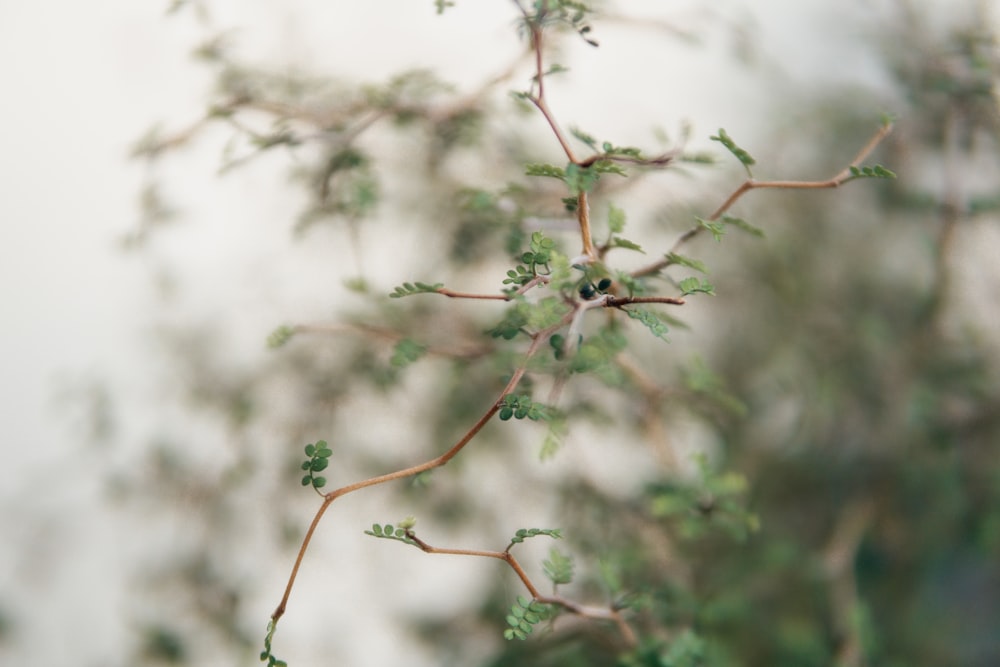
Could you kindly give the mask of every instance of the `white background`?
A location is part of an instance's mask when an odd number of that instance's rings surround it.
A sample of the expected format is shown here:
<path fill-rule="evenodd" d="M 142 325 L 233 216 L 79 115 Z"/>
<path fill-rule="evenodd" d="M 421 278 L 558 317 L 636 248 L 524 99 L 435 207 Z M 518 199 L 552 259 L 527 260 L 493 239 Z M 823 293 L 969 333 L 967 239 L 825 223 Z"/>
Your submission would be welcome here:
<path fill-rule="evenodd" d="M 121 573 L 126 567 L 119 529 L 101 511 L 103 475 L 79 437 L 78 411 L 69 399 L 94 382 L 107 384 L 117 402 L 118 438 L 138 446 L 149 422 L 156 420 L 157 383 L 145 338 L 156 315 L 155 258 L 122 254 L 117 241 L 134 227 L 144 166 L 127 159 L 130 145 L 157 121 L 176 128 L 201 113 L 211 81 L 187 55 L 205 35 L 188 16 L 165 18 L 166 2 L 117 0 L 94 3 L 43 1 L 0 4 L 0 306 L 0 431 L 4 464 L 0 465 L 0 611 L 12 625 L 12 636 L 0 646 L 0 658 L 7 664 L 115 664 L 130 628 Z M 703 35 L 703 45 L 693 47 L 654 33 L 633 42 L 608 27 L 596 52 L 581 50 L 573 64 L 574 85 L 557 104 L 579 110 L 573 120 L 584 128 L 632 128 L 637 135 L 621 139 L 638 143 L 653 123 L 671 129 L 687 117 L 702 138 L 723 126 L 742 138 L 759 126 L 768 91 L 831 80 L 878 82 L 867 53 L 857 45 L 858 19 L 869 13 L 876 19 L 881 3 L 780 0 L 710 3 L 620 2 L 621 12 L 676 22 Z M 215 2 L 211 7 L 214 25 L 231 29 L 241 51 L 253 59 L 334 72 L 351 80 L 377 79 L 414 64 L 436 68 L 444 79 L 469 86 L 498 69 L 516 49 L 509 2 L 462 0 L 443 17 L 435 17 L 432 2 Z M 295 210 L 284 183 L 265 169 L 216 180 L 218 146 L 194 146 L 187 162 L 203 169 L 178 176 L 185 225 L 239 220 L 240 236 L 234 241 L 229 227 L 219 232 L 229 241 L 175 250 L 171 261 L 188 252 L 195 277 L 233 276 L 208 289 L 192 308 L 216 309 L 220 303 L 245 305 L 261 323 L 285 321 L 289 310 L 268 283 L 280 279 L 281 256 Z M 734 61 L 732 28 L 742 23 L 764 66 L 753 72 Z M 650 49 L 647 62 L 656 63 L 657 90 L 628 85 L 649 72 L 632 68 L 638 49 Z M 383 647 L 366 659 L 348 652 L 349 665 L 382 664 L 401 647 Z M 263 623 L 273 604 L 260 611 Z"/>

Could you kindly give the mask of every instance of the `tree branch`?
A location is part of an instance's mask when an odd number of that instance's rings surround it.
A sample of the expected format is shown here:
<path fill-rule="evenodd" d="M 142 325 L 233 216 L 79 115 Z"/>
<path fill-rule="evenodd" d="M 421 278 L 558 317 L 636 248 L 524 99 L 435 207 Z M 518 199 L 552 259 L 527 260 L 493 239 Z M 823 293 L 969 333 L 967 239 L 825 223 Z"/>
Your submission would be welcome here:
<path fill-rule="evenodd" d="M 706 220 L 711 222 L 719 219 L 745 194 L 751 190 L 768 188 L 791 189 L 824 189 L 835 188 L 856 177 L 850 169 L 858 166 L 885 138 L 892 130 L 892 123 L 885 123 L 879 129 L 858 152 L 848 165 L 834 176 L 826 180 L 810 181 L 782 180 L 758 181 L 749 177 L 733 191 L 726 199 Z M 631 275 L 636 278 L 653 275 L 675 262 L 667 257 L 651 264 L 633 271 Z M 668 255 L 675 253 L 679 248 L 701 232 L 705 228 L 698 224 L 682 234 L 670 249 Z"/>
<path fill-rule="evenodd" d="M 445 465 L 473 439 L 499 410 L 505 397 L 514 391 L 527 371 L 528 362 L 555 331 L 565 325 L 566 317 L 560 322 L 536 334 L 533 339 L 522 361 L 499 396 L 490 407 L 464 435 L 453 446 L 440 456 L 420 464 L 350 484 L 327 493 L 311 522 L 300 546 L 281 601 L 271 617 L 274 626 L 285 612 L 301 564 L 318 524 L 329 507 L 336 499 L 361 489 L 412 476 Z"/>
<path fill-rule="evenodd" d="M 541 594 L 509 548 L 503 551 L 478 550 L 435 547 L 418 538 L 412 530 L 406 530 L 406 537 L 425 553 L 483 557 L 492 558 L 504 561 L 514 570 L 534 601 L 560 607 L 571 613 L 585 618 L 614 621 L 629 646 L 634 646 L 638 643 L 635 633 L 622 616 L 621 611 L 613 607 L 601 607 L 585 606 L 560 596 Z"/>

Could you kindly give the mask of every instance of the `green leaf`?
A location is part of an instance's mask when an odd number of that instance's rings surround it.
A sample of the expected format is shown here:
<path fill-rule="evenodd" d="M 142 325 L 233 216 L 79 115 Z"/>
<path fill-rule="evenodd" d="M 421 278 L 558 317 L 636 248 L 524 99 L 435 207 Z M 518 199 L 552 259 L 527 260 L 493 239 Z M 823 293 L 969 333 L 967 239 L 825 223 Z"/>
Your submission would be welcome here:
<path fill-rule="evenodd" d="M 533 265 L 543 265 L 548 264 L 551 254 L 555 247 L 554 240 L 546 236 L 541 231 L 537 231 L 532 233 L 529 245 L 530 253 L 525 253 L 521 260 Z"/>
<path fill-rule="evenodd" d="M 566 72 L 570 69 L 558 63 L 553 63 L 546 71 L 542 73 L 542 77 L 548 76 L 552 74 L 556 74 Z M 538 81 L 538 76 L 537 74 L 531 77 L 532 81 Z"/>
<path fill-rule="evenodd" d="M 392 540 L 413 546 L 417 546 L 416 542 L 407 535 L 407 531 L 411 529 L 416 522 L 413 517 L 408 517 L 394 525 L 390 523 L 380 524 L 376 523 L 372 525 L 372 529 L 363 532 L 368 535 L 378 538 Z"/>
<path fill-rule="evenodd" d="M 550 606 L 531 600 L 519 595 L 505 618 L 508 628 L 504 630 L 504 637 L 509 640 L 515 638 L 523 640 L 533 631 L 533 626 L 538 623 L 551 617 L 553 612 Z"/>
<path fill-rule="evenodd" d="M 591 169 L 598 174 L 610 173 L 625 177 L 628 174 L 625 168 L 613 161 L 609 160 L 598 160 L 591 165 Z"/>
<path fill-rule="evenodd" d="M 390 363 L 393 367 L 400 368 L 407 366 L 417 360 L 426 353 L 427 348 L 409 338 L 403 338 L 394 347 Z"/>
<path fill-rule="evenodd" d="M 450 0 L 435 0 L 435 6 L 437 15 L 443 14 L 446 9 L 455 5 L 455 2 Z"/>
<path fill-rule="evenodd" d="M 519 419 L 528 418 L 532 420 L 548 420 L 552 418 L 553 412 L 550 408 L 541 403 L 534 402 L 529 395 L 506 395 L 503 399 L 502 406 L 500 410 L 500 419 L 505 421 L 513 417 Z"/>
<path fill-rule="evenodd" d="M 665 323 L 654 313 L 643 308 L 635 307 L 622 308 L 630 318 L 637 320 L 649 329 L 653 335 L 665 341 L 669 342 L 667 337 L 668 329 Z"/>
<path fill-rule="evenodd" d="M 443 283 L 428 284 L 421 282 L 412 283 L 408 282 L 396 287 L 394 291 L 390 294 L 390 298 L 400 298 L 422 293 L 435 293 L 439 290 L 444 287 Z"/>
<path fill-rule="evenodd" d="M 267 661 L 269 667 L 287 667 L 287 663 L 276 658 L 271 651 L 271 647 L 274 633 L 276 629 L 276 624 L 274 620 L 270 620 L 268 624 L 264 641 L 264 649 L 259 655 L 260 661 Z"/>
<path fill-rule="evenodd" d="M 517 285 L 525 285 L 535 278 L 535 272 L 523 265 L 517 265 L 514 270 L 507 270 L 507 277 L 502 282 L 502 284 Z"/>
<path fill-rule="evenodd" d="M 694 152 L 692 153 L 683 153 L 678 158 L 680 162 L 695 164 L 705 164 L 710 165 L 716 163 L 716 158 L 711 153 L 703 152 Z"/>
<path fill-rule="evenodd" d="M 612 234 L 616 234 L 620 233 L 624 230 L 626 222 L 626 216 L 624 210 L 620 209 L 612 204 L 609 205 L 608 220 L 609 229 Z"/>
<path fill-rule="evenodd" d="M 619 270 L 615 270 L 615 278 L 618 283 L 627 289 L 629 296 L 643 295 L 647 290 L 645 281 L 641 279 L 637 279 L 627 272 Z"/>
<path fill-rule="evenodd" d="M 702 261 L 694 259 L 672 252 L 666 255 L 666 256 L 670 264 L 675 264 L 691 268 L 705 274 L 709 273 L 706 266 Z"/>
<path fill-rule="evenodd" d="M 561 529 L 542 529 L 535 528 L 531 529 L 520 529 L 515 532 L 515 536 L 511 540 L 511 545 L 521 543 L 526 539 L 541 535 L 550 537 L 553 539 L 561 539 Z"/>
<path fill-rule="evenodd" d="M 611 246 L 621 248 L 632 250 L 645 254 L 645 252 L 640 245 L 626 239 L 619 237 L 614 237 L 611 241 Z"/>
<path fill-rule="evenodd" d="M 494 338 L 502 338 L 506 340 L 511 340 L 519 334 L 528 323 L 528 316 L 527 309 L 531 307 L 523 303 L 516 303 L 506 311 L 503 319 L 494 327 L 487 332 Z"/>
<path fill-rule="evenodd" d="M 711 136 L 710 139 L 721 143 L 742 163 L 749 173 L 749 167 L 757 163 L 755 159 L 746 151 L 738 146 L 726 132 L 724 129 L 720 128 L 718 135 Z"/>
<path fill-rule="evenodd" d="M 267 338 L 267 347 L 274 349 L 283 346 L 295 335 L 295 329 L 289 326 L 282 325 L 275 329 Z"/>
<path fill-rule="evenodd" d="M 765 235 L 763 230 L 750 224 L 743 219 L 730 216 L 723 216 L 719 219 L 722 223 L 736 227 L 754 236 L 763 238 Z"/>
<path fill-rule="evenodd" d="M 309 444 L 304 447 L 305 454 L 309 457 L 301 464 L 300 468 L 308 473 L 302 477 L 301 482 L 302 486 L 308 486 L 311 484 L 316 491 L 325 486 L 327 480 L 323 477 L 316 477 L 313 473 L 321 471 L 327 468 L 329 464 L 329 459 L 333 452 L 332 451 L 325 440 L 319 440 L 314 444 Z"/>
<path fill-rule="evenodd" d="M 616 384 L 620 377 L 620 369 L 615 362 L 615 358 L 627 345 L 627 339 L 617 327 L 609 326 L 601 329 L 597 335 L 588 336 L 579 346 L 569 363 L 570 370 L 576 373 L 593 372 L 604 381 L 610 384 Z"/>
<path fill-rule="evenodd" d="M 695 218 L 699 226 L 709 231 L 717 242 L 721 241 L 722 237 L 726 231 L 725 224 L 717 221 L 711 221 L 700 218 Z"/>
<path fill-rule="evenodd" d="M 695 277 L 689 277 L 680 281 L 679 288 L 684 296 L 696 293 L 705 293 L 712 296 L 715 296 L 714 286 L 707 282 L 706 280 Z"/>
<path fill-rule="evenodd" d="M 543 163 L 530 163 L 526 165 L 525 174 L 529 176 L 539 176 L 565 179 L 566 174 L 563 169 L 551 164 Z"/>
<path fill-rule="evenodd" d="M 577 194 L 581 192 L 589 192 L 600 178 L 599 170 L 595 168 L 583 167 L 573 163 L 569 163 L 566 167 L 563 178 L 572 193 Z"/>
<path fill-rule="evenodd" d="M 641 151 L 639 148 L 627 146 L 616 146 L 609 142 L 603 142 L 602 147 L 603 153 L 609 156 L 625 156 L 637 158 L 641 158 Z"/>
<path fill-rule="evenodd" d="M 896 174 L 890 170 L 880 165 L 858 167 L 853 165 L 849 168 L 852 178 L 879 178 L 892 179 L 896 178 Z"/>
<path fill-rule="evenodd" d="M 579 129 L 574 127 L 570 127 L 570 134 L 585 144 L 594 151 L 597 151 L 597 143 L 595 138 Z"/>
<path fill-rule="evenodd" d="M 550 549 L 549 559 L 543 561 L 543 570 L 546 576 L 556 585 L 571 583 L 573 576 L 573 560 L 554 547 Z"/>
<path fill-rule="evenodd" d="M 561 417 L 556 417 L 548 421 L 548 428 L 539 453 L 539 459 L 543 461 L 553 457 L 561 446 L 567 429 L 565 418 Z"/>

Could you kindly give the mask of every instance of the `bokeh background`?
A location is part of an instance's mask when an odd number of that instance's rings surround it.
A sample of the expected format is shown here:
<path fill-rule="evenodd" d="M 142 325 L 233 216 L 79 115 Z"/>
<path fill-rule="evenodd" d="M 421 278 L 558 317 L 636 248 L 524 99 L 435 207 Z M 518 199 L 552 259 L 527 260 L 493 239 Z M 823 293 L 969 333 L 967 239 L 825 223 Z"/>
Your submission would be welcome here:
<path fill-rule="evenodd" d="M 832 193 L 750 193 L 738 214 L 766 230 L 767 239 L 700 239 L 689 251 L 709 264 L 719 297 L 692 302 L 667 346 L 637 338 L 635 355 L 665 390 L 655 408 L 605 396 L 587 384 L 566 399 L 585 416 L 554 459 L 539 465 L 535 432 L 515 452 L 500 434 L 426 494 L 411 487 L 344 498 L 322 527 L 279 633 L 280 655 L 294 664 L 581 664 L 614 658 L 614 642 L 576 627 L 525 648 L 501 640 L 502 610 L 520 590 L 494 563 L 458 562 L 363 538 L 365 526 L 420 511 L 431 534 L 452 545 L 490 545 L 521 526 L 553 524 L 575 533 L 583 596 L 597 590 L 594 560 L 612 556 L 629 565 L 623 577 L 652 592 L 655 629 L 695 628 L 717 646 L 709 664 L 997 664 L 1000 660 L 1000 466 L 997 462 L 1000 273 L 996 7 L 990 2 L 634 2 L 602 3 L 598 50 L 567 37 L 552 45 L 570 71 L 552 83 L 552 105 L 562 122 L 622 145 L 672 146 L 690 125 L 689 152 L 715 151 L 720 166 L 638 177 L 634 188 L 602 192 L 629 213 L 629 237 L 662 253 L 696 216 L 712 210 L 742 177 L 707 137 L 723 126 L 758 158 L 761 177 L 825 178 L 840 169 L 888 111 L 897 114 L 897 131 L 876 158 L 900 174 L 898 182 L 859 182 Z M 302 444 L 324 437 L 334 443 L 343 480 L 427 458 L 482 406 L 455 403 L 474 381 L 492 398 L 498 368 L 452 369 L 439 361 L 397 373 L 382 352 L 341 331 L 269 351 L 264 340 L 280 324 L 404 325 L 428 337 L 442 320 L 456 323 L 443 345 L 473 344 L 500 312 L 475 305 L 459 315 L 451 303 L 390 308 L 378 300 L 402 281 L 448 278 L 449 286 L 490 291 L 504 274 L 506 228 L 559 213 L 557 191 L 526 185 L 516 165 L 560 158 L 538 117 L 518 111 L 508 95 L 528 80 L 511 3 L 461 1 L 439 17 L 431 3 L 116 2 L 0 5 L 0 147 L 0 283 L 5 311 L 0 359 L 5 462 L 0 475 L 0 660 L 15 665 L 245 664 L 253 661 L 315 500 L 297 485 L 296 460 Z M 415 67 L 455 86 L 430 96 L 433 102 L 471 94 L 499 72 L 511 77 L 487 92 L 469 145 L 434 124 L 373 131 L 360 146 L 376 163 L 379 205 L 369 210 L 317 211 L 308 182 L 317 157 L 306 150 L 261 152 L 231 124 L 199 124 L 207 108 L 243 86 L 275 99 L 298 100 L 317 113 Z M 693 478 L 697 450 L 744 477 L 761 532 L 741 541 L 729 535 L 685 542 L 665 517 L 633 516 L 635 499 L 664 498 L 669 480 Z M 618 524 L 662 529 L 670 552 L 610 553 L 601 544 L 629 544 Z M 505 204 L 470 213 L 462 187 L 496 193 L 510 182 L 525 187 Z M 273 119 L 258 107 L 244 122 L 264 133 Z M 435 386 L 442 405 L 412 399 Z M 543 559 L 548 548 L 531 546 L 524 560 Z M 503 217 L 510 200 L 529 214 Z"/>

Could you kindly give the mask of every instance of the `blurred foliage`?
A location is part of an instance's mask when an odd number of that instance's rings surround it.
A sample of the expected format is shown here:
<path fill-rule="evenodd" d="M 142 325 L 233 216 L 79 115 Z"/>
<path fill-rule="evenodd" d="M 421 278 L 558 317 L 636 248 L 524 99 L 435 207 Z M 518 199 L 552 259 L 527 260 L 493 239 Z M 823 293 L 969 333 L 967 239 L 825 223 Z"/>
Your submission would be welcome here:
<path fill-rule="evenodd" d="M 575 273 L 565 258 L 575 238 L 533 227 L 540 219 L 566 220 L 565 194 L 587 191 L 602 209 L 613 191 L 615 202 L 626 202 L 630 186 L 599 177 L 617 163 L 595 162 L 591 169 L 538 162 L 529 142 L 494 122 L 510 110 L 495 82 L 478 94 L 460 97 L 430 72 L 412 71 L 371 85 L 344 83 L 244 66 L 216 39 L 198 54 L 216 74 L 217 88 L 204 119 L 176 135 L 151 132 L 135 150 L 151 162 L 165 159 L 208 126 L 219 123 L 234 133 L 224 155 L 224 171 L 274 150 L 295 155 L 295 181 L 310 197 L 293 230 L 308 233 L 319 224 L 345 225 L 354 232 L 387 210 L 406 210 L 408 225 L 424 225 L 427 248 L 438 248 L 393 269 L 393 293 L 368 287 L 382 275 L 361 275 L 354 284 L 364 305 L 338 311 L 340 329 L 306 325 L 277 327 L 268 342 L 275 348 L 264 364 L 226 365 L 225 346 L 206 331 L 169 330 L 162 335 L 188 410 L 220 424 L 234 446 L 220 461 L 204 466 L 191 450 L 168 441 L 114 482 L 118 493 L 144 512 L 144 521 L 173 521 L 193 497 L 188 539 L 173 544 L 160 570 L 142 574 L 151 594 L 183 610 L 184 629 L 150 623 L 137 643 L 135 663 L 198 664 L 193 656 L 205 641 L 251 656 L 260 609 L 246 609 L 246 575 L 226 567 L 234 553 L 256 543 L 295 548 L 307 522 L 293 480 L 318 488 L 331 451 L 316 438 L 353 430 L 354 408 L 366 399 L 392 402 L 416 395 L 420 421 L 409 425 L 407 449 L 333 441 L 339 483 L 429 460 L 470 426 L 501 390 L 524 350 L 525 327 L 538 330 L 559 319 L 566 304 L 557 299 L 468 308 L 435 293 L 485 274 L 514 289 L 542 275 L 591 299 L 618 285 L 632 295 L 679 287 L 684 294 L 718 293 L 696 307 L 706 315 L 692 334 L 665 347 L 661 338 L 681 324 L 654 306 L 554 339 L 551 352 L 534 361 L 526 384 L 502 404 L 501 420 L 528 418 L 547 423 L 543 455 L 571 456 L 575 437 L 604 440 L 609 459 L 616 451 L 652 452 L 662 466 L 636 472 L 634 486 L 608 491 L 584 471 L 541 482 L 540 465 L 503 459 L 526 485 L 541 483 L 558 502 L 565 551 L 552 551 L 544 563 L 574 597 L 608 604 L 624 613 L 641 640 L 632 648 L 611 624 L 549 615 L 498 583 L 454 618 L 411 619 L 413 632 L 453 665 L 1000 665 L 1000 372 L 994 331 L 985 330 L 956 296 L 954 237 L 987 218 L 995 225 L 1000 191 L 999 48 L 983 14 L 963 23 L 935 25 L 913 4 L 900 2 L 873 37 L 883 47 L 893 89 L 868 92 L 829 90 L 827 99 L 794 100 L 804 118 L 769 151 L 741 149 L 723 129 L 714 138 L 748 168 L 812 174 L 844 167 L 845 145 L 861 145 L 872 127 L 872 109 L 895 105 L 899 127 L 878 157 L 899 180 L 856 184 L 838 193 L 778 193 L 741 202 L 738 214 L 713 222 L 697 219 L 718 241 L 731 225 L 752 232 L 717 247 L 700 237 L 657 276 Z M 403 512 L 418 510 L 423 524 L 481 531 L 507 510 L 502 500 L 464 497 L 452 482 L 483 476 L 482 465 L 496 465 L 487 442 L 505 447 L 540 435 L 517 423 L 487 430 L 444 471 L 392 490 Z M 151 184 L 144 192 L 149 224 L 130 237 L 137 251 L 168 233 L 178 213 Z M 419 195 L 390 202 L 383 178 L 395 164 L 371 135 L 409 142 L 406 177 Z M 580 3 L 560 2 L 556 19 L 589 42 L 592 26 L 575 14 Z M 625 209 L 610 206 L 608 247 L 642 250 L 622 237 Z M 677 441 L 693 437 L 680 424 L 694 420 L 702 433 L 692 472 Z M 484 639 L 508 618 L 508 634 L 528 640 L 502 644 L 483 662 Z M 562 389 L 557 404 L 536 400 L 552 382 Z M 638 150 L 603 144 L 604 154 L 635 157 Z M 807 144 L 808 151 L 782 156 L 781 145 Z M 690 204 L 692 210 L 712 211 L 722 199 Z M 408 539 L 390 525 L 375 536 Z M 596 150 L 597 141 L 575 129 L 573 135 Z M 883 166 L 855 176 L 886 176 Z"/>

